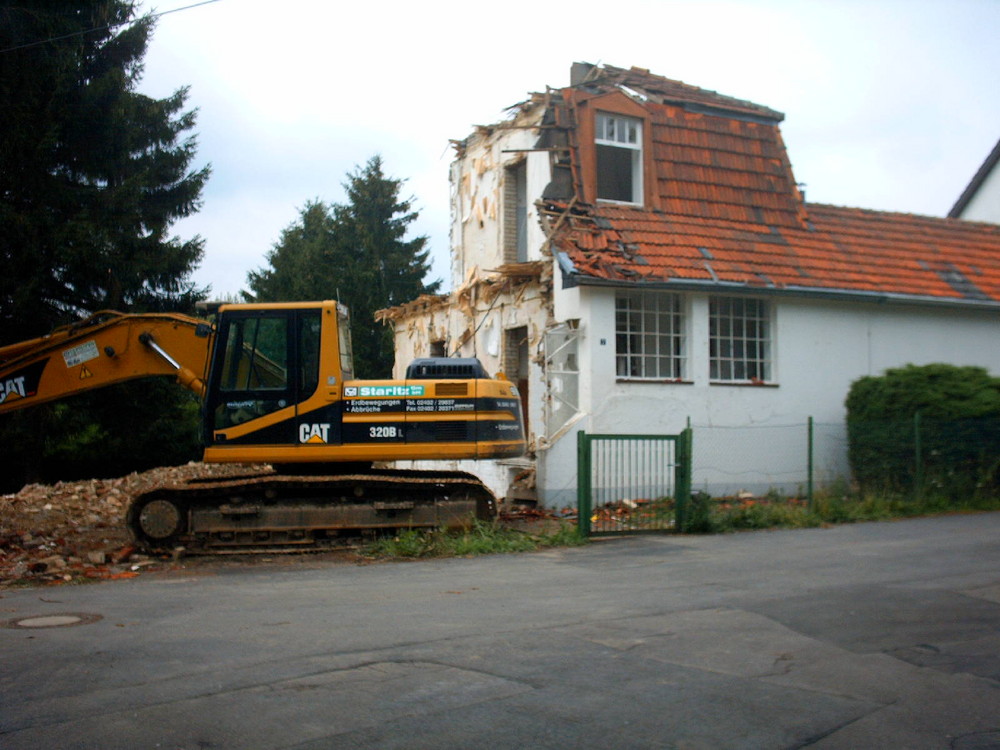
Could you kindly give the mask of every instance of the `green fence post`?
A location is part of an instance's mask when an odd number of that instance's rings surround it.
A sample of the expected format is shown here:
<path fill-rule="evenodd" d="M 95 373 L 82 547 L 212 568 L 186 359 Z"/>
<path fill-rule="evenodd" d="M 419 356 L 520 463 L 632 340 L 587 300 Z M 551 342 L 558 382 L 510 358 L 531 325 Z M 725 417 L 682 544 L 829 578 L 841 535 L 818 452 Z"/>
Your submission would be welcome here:
<path fill-rule="evenodd" d="M 692 460 L 693 432 L 690 426 L 682 431 L 677 442 L 677 462 L 675 478 L 676 497 L 675 502 L 675 529 L 679 532 L 685 532 L 687 521 L 687 511 L 690 499 L 692 479 Z"/>
<path fill-rule="evenodd" d="M 923 467 L 921 437 L 921 422 L 920 411 L 914 413 L 914 484 L 915 500 L 919 502 L 922 498 L 923 492 Z"/>
<path fill-rule="evenodd" d="M 808 474 L 807 479 L 807 507 L 811 510 L 813 509 L 814 475 L 814 425 L 813 416 L 808 416 L 807 431 L 807 470 Z"/>
<path fill-rule="evenodd" d="M 590 442 L 586 433 L 581 430 L 577 435 L 577 457 L 578 461 L 577 492 L 578 518 L 577 522 L 578 532 L 584 537 L 589 537 L 591 532 L 591 475 Z"/>

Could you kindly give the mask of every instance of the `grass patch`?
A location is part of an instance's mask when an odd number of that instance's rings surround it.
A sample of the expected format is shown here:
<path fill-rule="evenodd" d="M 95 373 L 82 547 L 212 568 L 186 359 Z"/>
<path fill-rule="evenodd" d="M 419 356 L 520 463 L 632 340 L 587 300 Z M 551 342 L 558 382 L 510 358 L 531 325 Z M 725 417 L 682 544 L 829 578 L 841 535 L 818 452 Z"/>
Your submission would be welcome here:
<path fill-rule="evenodd" d="M 977 497 L 958 502 L 941 496 L 931 496 L 917 499 L 900 496 L 849 494 L 833 490 L 816 494 L 810 507 L 804 499 L 783 497 L 776 493 L 770 493 L 766 498 L 726 498 L 714 499 L 702 492 L 692 495 L 685 532 L 694 533 L 723 533 L 733 531 L 772 528 L 805 528 L 836 524 L 884 520 L 958 512 L 1000 511 L 1000 498 Z"/>
<path fill-rule="evenodd" d="M 399 531 L 391 536 L 380 537 L 366 544 L 362 550 L 362 554 L 376 558 L 423 558 L 469 556 L 535 551 L 543 548 L 577 546 L 587 543 L 574 526 L 563 523 L 558 530 L 550 533 L 533 534 L 506 527 L 494 521 L 482 521 L 476 520 L 469 528 L 457 530 L 439 529 L 408 529 Z"/>

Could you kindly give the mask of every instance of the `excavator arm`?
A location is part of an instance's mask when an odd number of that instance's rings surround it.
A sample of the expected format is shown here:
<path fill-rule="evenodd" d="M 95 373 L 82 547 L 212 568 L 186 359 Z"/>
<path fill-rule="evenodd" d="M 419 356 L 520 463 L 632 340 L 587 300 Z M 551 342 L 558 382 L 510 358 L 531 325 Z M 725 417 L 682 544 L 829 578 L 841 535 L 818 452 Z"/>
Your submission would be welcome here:
<path fill-rule="evenodd" d="M 212 327 L 202 320 L 179 314 L 127 314 L 103 310 L 82 321 L 58 329 L 43 337 L 0 347 L 0 414 L 128 380 L 159 375 L 174 375 L 180 384 L 204 396 L 207 363 L 214 334 Z"/>

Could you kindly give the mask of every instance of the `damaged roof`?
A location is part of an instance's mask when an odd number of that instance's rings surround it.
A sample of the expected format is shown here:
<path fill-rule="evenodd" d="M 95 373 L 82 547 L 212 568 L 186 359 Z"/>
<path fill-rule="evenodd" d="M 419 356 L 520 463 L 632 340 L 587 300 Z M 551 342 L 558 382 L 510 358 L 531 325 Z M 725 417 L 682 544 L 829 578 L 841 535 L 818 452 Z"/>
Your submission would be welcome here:
<path fill-rule="evenodd" d="M 774 110 L 657 76 L 642 69 L 588 66 L 582 71 L 574 66 L 575 84 L 551 99 L 556 122 L 575 123 L 580 97 L 620 90 L 645 107 L 651 124 L 652 162 L 645 206 L 585 201 L 579 143 L 570 125 L 566 130 L 573 176 L 558 190 L 547 190 L 543 212 L 550 223 L 550 240 L 567 284 L 643 285 L 728 291 L 810 293 L 871 298 L 1000 306 L 1000 225 L 805 203 L 796 185 L 778 125 L 783 116 Z"/>
<path fill-rule="evenodd" d="M 641 98 L 652 100 L 658 103 L 686 107 L 691 111 L 711 111 L 716 110 L 779 123 L 784 117 L 783 113 L 755 103 L 724 95 L 679 81 L 652 74 L 646 69 L 635 67 L 628 69 L 608 65 L 596 66 L 585 63 L 576 63 L 571 74 L 574 88 L 606 91 L 610 86 L 639 94 Z"/>

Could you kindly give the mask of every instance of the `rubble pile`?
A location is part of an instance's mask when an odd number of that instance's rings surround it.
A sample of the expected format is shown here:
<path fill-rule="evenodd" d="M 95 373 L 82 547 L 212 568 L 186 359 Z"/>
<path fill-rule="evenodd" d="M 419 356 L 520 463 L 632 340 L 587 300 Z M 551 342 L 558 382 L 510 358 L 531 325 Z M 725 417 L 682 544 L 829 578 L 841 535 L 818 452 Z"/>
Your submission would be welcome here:
<path fill-rule="evenodd" d="M 0 495 L 0 588 L 13 585 L 75 582 L 79 580 L 133 577 L 143 568 L 157 565 L 160 561 L 138 554 L 132 544 L 125 526 L 125 512 L 135 496 L 155 487 L 183 482 L 194 478 L 223 476 L 247 472 L 244 465 L 211 465 L 193 462 L 183 466 L 159 468 L 121 478 L 101 480 L 95 479 L 49 485 L 31 484 L 14 494 Z"/>

